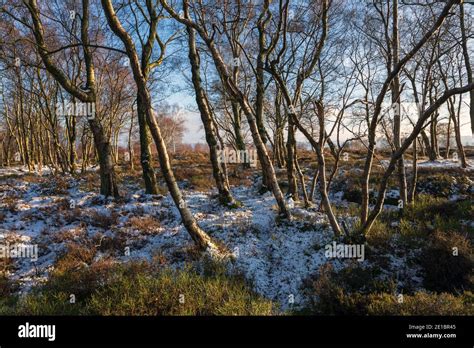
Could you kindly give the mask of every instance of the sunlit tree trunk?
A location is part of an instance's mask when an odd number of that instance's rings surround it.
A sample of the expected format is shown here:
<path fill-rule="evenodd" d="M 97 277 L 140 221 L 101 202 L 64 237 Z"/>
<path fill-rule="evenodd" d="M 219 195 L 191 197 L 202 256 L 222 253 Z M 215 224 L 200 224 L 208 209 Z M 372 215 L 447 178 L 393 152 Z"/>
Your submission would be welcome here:
<path fill-rule="evenodd" d="M 219 194 L 219 199 L 222 204 L 227 205 L 234 204 L 234 200 L 231 194 L 224 172 L 221 168 L 221 166 L 226 166 L 225 161 L 220 161 L 218 151 L 219 144 L 216 134 L 217 130 L 214 126 L 211 111 L 209 108 L 208 101 L 201 83 L 200 70 L 200 58 L 196 46 L 195 30 L 187 26 L 189 53 L 189 60 L 191 65 L 192 77 L 192 81 L 195 93 L 196 102 L 199 109 L 206 137 L 206 141 L 209 147 L 210 157 L 213 173 L 216 184 Z M 186 15 L 188 15 L 186 10 Z"/>

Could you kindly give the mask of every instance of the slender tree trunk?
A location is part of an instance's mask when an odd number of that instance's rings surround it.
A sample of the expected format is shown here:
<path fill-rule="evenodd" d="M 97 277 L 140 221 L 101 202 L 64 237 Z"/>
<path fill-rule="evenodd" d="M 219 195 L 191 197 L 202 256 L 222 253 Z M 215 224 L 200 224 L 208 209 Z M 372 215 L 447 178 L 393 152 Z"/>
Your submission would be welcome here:
<path fill-rule="evenodd" d="M 133 113 L 132 113 L 130 121 L 130 126 L 128 134 L 128 142 L 129 162 L 129 166 L 131 171 L 134 171 L 134 154 L 132 137 L 133 125 L 134 127 L 133 119 L 134 121 Z"/>
<path fill-rule="evenodd" d="M 446 133 L 446 139 L 445 154 L 444 158 L 447 159 L 449 159 L 450 151 L 450 143 L 451 125 L 452 122 L 451 117 L 448 119 L 448 123 Z"/>
<path fill-rule="evenodd" d="M 291 215 L 285 203 L 284 197 L 280 189 L 270 157 L 259 133 L 254 113 L 246 96 L 232 80 L 231 76 L 221 54 L 215 45 L 213 38 L 210 38 L 205 30 L 190 20 L 182 18 L 164 1 L 160 1 L 167 11 L 176 19 L 180 21 L 187 26 L 193 27 L 199 34 L 208 48 L 214 62 L 215 67 L 219 74 L 226 90 L 230 97 L 238 102 L 247 119 L 252 136 L 263 172 L 263 176 L 273 193 L 279 209 L 280 216 L 284 218 L 291 218 Z M 184 2 L 185 6 L 188 3 Z"/>
<path fill-rule="evenodd" d="M 464 148 L 462 142 L 460 129 L 459 125 L 459 121 L 456 116 L 456 109 L 453 100 L 450 98 L 448 101 L 448 109 L 450 117 L 450 118 L 453 122 L 453 124 L 455 131 L 455 138 L 457 149 L 458 158 L 462 168 L 467 168 L 467 162 L 465 153 Z"/>
<path fill-rule="evenodd" d="M 470 60 L 470 56 L 472 56 L 472 49 L 470 54 L 467 45 L 467 36 L 464 19 L 464 4 L 463 0 L 460 4 L 460 23 L 461 29 L 463 54 L 464 58 L 467 75 L 467 79 L 469 84 L 473 83 L 473 74 Z M 474 90 L 469 91 L 470 99 L 470 108 L 469 112 L 470 116 L 471 126 L 472 135 L 474 136 Z"/>
<path fill-rule="evenodd" d="M 319 167 L 317 167 L 313 176 L 312 182 L 311 184 L 310 197 L 311 201 L 315 202 L 314 201 L 314 195 L 319 174 Z"/>
<path fill-rule="evenodd" d="M 469 84 L 464 87 L 449 89 L 439 98 L 426 109 L 419 118 L 411 133 L 404 141 L 399 150 L 398 150 L 392 154 L 388 167 L 382 177 L 379 186 L 376 204 L 366 221 L 362 226 L 361 231 L 366 234 L 369 232 L 378 216 L 380 215 L 385 199 L 386 192 L 389 179 L 396 167 L 396 164 L 399 158 L 408 148 L 420 133 L 425 123 L 439 108 L 442 105 L 451 97 L 456 94 L 460 94 L 474 90 L 474 84 Z"/>
<path fill-rule="evenodd" d="M 194 86 L 196 102 L 198 106 L 205 132 L 207 143 L 209 147 L 210 157 L 214 177 L 219 194 L 219 201 L 225 205 L 230 205 L 235 203 L 227 183 L 226 177 L 221 169 L 221 165 L 218 153 L 218 140 L 216 136 L 216 131 L 212 118 L 213 117 L 207 103 L 207 99 L 203 88 L 202 87 L 200 73 L 200 58 L 196 46 L 196 42 L 194 29 L 187 27 L 186 28 L 188 35 L 189 55 L 189 59 L 191 66 L 193 87 Z"/>
<path fill-rule="evenodd" d="M 336 236 L 340 236 L 342 232 L 331 206 L 328 195 L 327 190 L 327 185 L 325 169 L 325 161 L 321 146 L 319 144 L 316 148 L 317 157 L 318 161 L 319 173 L 319 190 L 321 197 L 321 202 L 324 208 L 326 215 L 328 216 L 329 222 L 333 231 Z"/>
<path fill-rule="evenodd" d="M 82 49 L 87 77 L 86 92 L 73 85 L 71 81 L 65 73 L 56 66 L 48 52 L 44 37 L 44 29 L 40 17 L 40 12 L 37 4 L 37 0 L 31 0 L 25 3 L 31 16 L 33 24 L 32 28 L 38 52 L 47 70 L 62 87 L 69 93 L 82 102 L 95 105 L 96 101 L 94 66 L 89 44 L 89 0 L 82 0 L 81 33 Z M 119 195 L 109 139 L 107 139 L 103 128 L 98 119 L 95 117 L 88 120 L 94 138 L 94 142 L 98 153 L 100 168 L 99 170 L 101 183 L 100 193 L 106 196 L 110 196 L 119 197 Z"/>
<path fill-rule="evenodd" d="M 171 196 L 179 211 L 183 224 L 198 247 L 203 250 L 210 248 L 216 250 L 220 249 L 204 231 L 200 228 L 186 204 L 184 200 L 173 173 L 170 162 L 166 146 L 159 127 L 155 118 L 152 113 L 151 97 L 145 80 L 143 74 L 135 46 L 131 37 L 125 30 L 119 20 L 112 5 L 111 0 L 101 0 L 102 5 L 109 25 L 116 36 L 122 41 L 124 45 L 131 64 L 133 74 L 141 101 L 145 111 L 146 119 L 148 125 L 156 146 L 161 170 Z"/>
<path fill-rule="evenodd" d="M 318 165 L 319 192 L 321 196 L 321 205 L 323 206 L 334 234 L 337 236 L 343 234 L 335 215 L 332 209 L 327 190 L 328 187 L 325 173 L 326 169 L 324 153 L 324 146 L 326 135 L 324 118 L 325 120 L 325 114 L 323 105 L 319 102 L 317 104 L 317 114 L 319 122 L 319 141 L 316 141 L 308 131 L 301 124 L 294 113 L 290 112 L 289 117 L 294 119 L 292 121 L 308 140 L 316 152 Z"/>
<path fill-rule="evenodd" d="M 295 147 L 294 142 L 295 144 L 295 127 L 289 118 L 288 125 L 288 134 L 286 146 L 287 152 L 286 162 L 287 170 L 288 187 L 287 196 L 292 196 L 295 201 L 299 200 L 296 177 L 295 168 L 295 153 L 294 151 Z"/>
<path fill-rule="evenodd" d="M 412 168 L 412 174 L 410 186 L 408 193 L 408 203 L 413 204 L 415 201 L 415 197 L 417 181 L 418 170 L 417 165 L 417 140 L 416 138 L 413 142 L 412 147 L 413 151 Z"/>
<path fill-rule="evenodd" d="M 233 122 L 232 122 L 236 144 L 237 150 L 242 151 L 246 150 L 245 142 L 242 134 L 241 125 L 241 109 L 237 101 L 231 101 L 232 110 L 233 116 Z"/>
<path fill-rule="evenodd" d="M 433 161 L 437 160 L 439 157 L 439 149 L 437 139 L 438 138 L 437 131 L 437 115 L 435 115 L 431 118 L 430 129 L 430 139 L 431 147 L 429 155 L 430 153 L 430 160 Z"/>
<path fill-rule="evenodd" d="M 295 143 L 294 153 L 295 155 L 295 168 L 298 175 L 299 180 L 304 199 L 305 207 L 309 207 L 310 205 L 309 199 L 306 187 L 304 175 L 299 165 L 298 160 L 296 145 Z"/>
<path fill-rule="evenodd" d="M 394 141 L 395 149 L 398 150 L 401 145 L 401 115 L 400 92 L 400 81 L 399 74 L 396 74 L 392 84 L 392 103 L 396 108 L 394 118 Z M 392 44 L 393 50 L 393 65 L 397 65 L 399 62 L 399 51 L 398 8 L 398 0 L 393 0 L 393 40 Z M 403 153 L 397 163 L 397 171 L 399 184 L 400 198 L 405 206 L 407 202 L 407 188 L 405 166 Z"/>
<path fill-rule="evenodd" d="M 146 119 L 146 107 L 143 103 L 142 99 L 137 95 L 137 115 L 139 127 L 140 147 L 140 161 L 142 169 L 142 176 L 144 180 L 145 186 L 145 190 L 147 194 L 158 194 L 158 189 L 156 175 L 153 166 L 153 160 L 151 152 L 150 143 L 150 139 L 149 128 Z"/>
<path fill-rule="evenodd" d="M 276 163 L 279 168 L 283 168 L 286 164 L 285 158 L 286 158 L 284 142 L 284 128 L 286 123 L 283 119 L 280 107 L 282 102 L 282 97 L 281 90 L 277 87 L 277 91 L 275 97 L 274 105 L 275 111 L 275 118 L 274 151 L 274 156 Z"/>

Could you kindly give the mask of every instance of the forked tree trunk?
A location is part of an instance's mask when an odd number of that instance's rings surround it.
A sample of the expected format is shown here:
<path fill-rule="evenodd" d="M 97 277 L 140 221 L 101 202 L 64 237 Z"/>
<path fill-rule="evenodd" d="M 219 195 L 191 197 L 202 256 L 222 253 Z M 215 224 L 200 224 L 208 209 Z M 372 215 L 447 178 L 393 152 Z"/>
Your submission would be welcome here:
<path fill-rule="evenodd" d="M 325 134 L 326 136 L 325 127 L 325 115 L 323 106 L 321 103 L 317 103 L 317 114 L 319 122 L 319 141 L 316 141 L 310 133 L 301 124 L 293 112 L 289 112 L 289 117 L 293 119 L 291 120 L 307 139 L 315 150 L 317 156 L 318 168 L 319 192 L 321 196 L 321 202 L 335 236 L 341 236 L 342 231 L 332 208 L 329 198 L 327 189 L 328 187 L 326 177 L 326 169 L 324 153 Z"/>
<path fill-rule="evenodd" d="M 375 140 L 377 128 L 382 108 L 382 104 L 385 98 L 387 92 L 394 78 L 396 77 L 407 62 L 414 57 L 417 52 L 422 48 L 435 32 L 437 32 L 454 5 L 460 1 L 458 0 L 450 0 L 444 7 L 434 24 L 431 27 L 417 43 L 394 67 L 385 80 L 377 96 L 372 116 L 369 123 L 368 136 L 368 145 L 366 158 L 364 166 L 362 185 L 362 195 L 361 218 L 361 224 L 366 227 L 362 228 L 367 231 L 367 226 L 373 224 L 373 220 L 368 224 L 369 202 L 369 183 L 375 151 Z M 375 215 L 376 218 L 380 212 L 374 212 L 371 216 Z"/>
<path fill-rule="evenodd" d="M 208 34 L 203 28 L 192 21 L 181 16 L 172 9 L 164 0 L 159 0 L 167 12 L 171 14 L 173 18 L 186 25 L 191 27 L 197 31 L 205 43 L 210 52 L 216 68 L 224 85 L 225 90 L 229 94 L 231 98 L 238 102 L 247 119 L 251 133 L 257 152 L 262 169 L 264 182 L 266 181 L 274 196 L 278 206 L 281 218 L 291 218 L 291 215 L 286 205 L 284 197 L 279 186 L 271 159 L 268 153 L 265 145 L 259 133 L 257 124 L 254 112 L 251 107 L 247 98 L 237 85 L 233 81 L 230 73 L 225 63 L 221 54 L 215 45 L 215 41 Z M 187 6 L 187 1 L 182 3 Z"/>
<path fill-rule="evenodd" d="M 396 167 L 396 163 L 400 157 L 407 149 L 417 137 L 420 133 L 425 123 L 448 99 L 454 95 L 468 92 L 474 89 L 474 84 L 469 84 L 463 87 L 450 89 L 444 92 L 444 94 L 427 108 L 420 116 L 412 132 L 404 141 L 399 150 L 393 153 L 391 157 L 390 162 L 380 181 L 376 202 L 374 208 L 361 228 L 361 232 L 365 234 L 369 232 L 378 216 L 379 216 L 382 210 L 387 188 L 388 182 Z"/>
<path fill-rule="evenodd" d="M 95 77 L 94 66 L 90 50 L 88 37 L 89 23 L 89 0 L 82 0 L 81 35 L 83 53 L 87 78 L 87 83 L 88 91 L 84 91 L 74 86 L 68 76 L 53 63 L 47 49 L 44 37 L 44 29 L 40 17 L 40 13 L 36 0 L 32 0 L 24 2 L 30 13 L 33 24 L 32 28 L 38 51 L 45 66 L 48 71 L 61 86 L 70 94 L 82 102 L 96 104 L 95 85 Z M 99 158 L 101 187 L 99 192 L 106 196 L 111 196 L 118 197 L 119 195 L 114 166 L 110 141 L 106 136 L 103 128 L 98 119 L 94 117 L 88 120 L 93 135 L 94 141 Z"/>
<path fill-rule="evenodd" d="M 447 105 L 449 116 L 449 125 L 452 121 L 455 133 L 455 143 L 456 141 L 458 159 L 460 162 L 462 168 L 467 168 L 467 162 L 465 153 L 461 137 L 460 120 L 460 116 L 462 104 L 462 96 L 460 96 L 458 106 L 458 108 L 456 109 L 454 97 L 447 100 Z M 447 76 L 442 70 L 442 65 L 438 62 L 439 64 L 442 80 L 445 87 L 447 89 L 449 88 Z M 447 152 L 446 159 L 450 155 Z M 450 133 L 448 130 L 448 140 Z M 448 147 L 447 145 L 446 150 L 448 152 Z"/>

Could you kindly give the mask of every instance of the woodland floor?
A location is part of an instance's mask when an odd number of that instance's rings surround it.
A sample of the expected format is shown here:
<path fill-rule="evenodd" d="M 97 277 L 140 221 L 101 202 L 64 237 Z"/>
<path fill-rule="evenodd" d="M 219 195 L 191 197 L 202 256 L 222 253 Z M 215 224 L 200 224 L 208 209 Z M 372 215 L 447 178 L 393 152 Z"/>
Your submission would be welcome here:
<path fill-rule="evenodd" d="M 425 281 L 426 266 L 418 262 L 427 245 L 410 240 L 409 246 L 403 236 L 408 234 L 407 224 L 411 224 L 414 233 L 426 229 L 441 229 L 436 213 L 419 222 L 423 227 L 416 227 L 417 211 L 410 215 L 397 214 L 398 191 L 394 188 L 389 191 L 384 213 L 368 240 L 364 262 L 351 259 L 328 259 L 325 255 L 325 245 L 333 242 L 334 237 L 324 214 L 317 211 L 317 194 L 315 207 L 307 209 L 297 203 L 292 210 L 293 218 L 291 222 L 278 220 L 274 197 L 268 192 L 262 195 L 258 193 L 258 171 L 251 169 L 230 168 L 233 195 L 243 204 L 239 208 L 227 209 L 217 204 L 209 168 L 202 166 L 188 154 L 175 159 L 176 172 L 187 203 L 205 231 L 234 254 L 234 259 L 225 266 L 230 273 L 242 275 L 254 293 L 275 303 L 276 313 L 304 311 L 316 302 L 312 285 L 322 267 L 331 264 L 332 272 L 341 272 L 346 269 L 358 268 L 377 271 L 374 277 L 380 282 L 391 282 L 394 294 L 401 292 L 413 294 L 426 289 L 431 290 Z M 84 249 L 89 253 L 75 267 L 88 267 L 104 259 L 114 263 L 143 260 L 171 269 L 184 269 L 190 265 L 198 268 L 204 261 L 180 221 L 179 214 L 163 185 L 161 195 L 146 195 L 141 187 L 140 172 L 120 168 L 121 194 L 121 200 L 106 199 L 98 194 L 98 176 L 93 168 L 78 176 L 54 175 L 47 168 L 40 173 L 30 173 L 24 168 L 18 167 L 0 168 L 0 242 L 34 244 L 38 245 L 38 260 L 12 259 L 4 261 L 0 271 L 9 283 L 9 296 L 21 297 L 47 282 L 57 263 L 65 254 Z M 440 200 L 432 204 L 467 204 L 467 213 L 461 217 L 455 212 L 452 217 L 458 223 L 445 229 L 462 234 L 471 244 L 474 229 L 472 202 L 474 195 L 474 162 L 470 160 L 471 167 L 467 170 L 460 170 L 457 163 L 444 160 L 433 163 L 422 159 L 419 164 L 420 176 L 418 195 Z M 354 162 L 342 165 L 331 186 L 331 198 L 339 218 L 351 227 L 355 224 L 360 193 L 357 180 L 360 167 Z M 304 161 L 305 173 L 310 180 L 313 171 L 310 160 Z M 279 170 L 283 190 L 285 186 L 284 170 Z M 462 290 L 468 290 L 472 283 L 462 284 Z M 441 216 L 441 221 L 449 221 L 451 217 Z M 459 294 L 459 288 L 448 292 Z M 472 243 L 467 249 L 472 254 Z"/>

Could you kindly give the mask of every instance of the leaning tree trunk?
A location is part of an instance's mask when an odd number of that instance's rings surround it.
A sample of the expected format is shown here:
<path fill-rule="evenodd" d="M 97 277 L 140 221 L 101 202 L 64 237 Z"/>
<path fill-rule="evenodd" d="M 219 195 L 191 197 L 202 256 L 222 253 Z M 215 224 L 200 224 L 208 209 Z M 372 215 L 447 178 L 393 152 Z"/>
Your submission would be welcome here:
<path fill-rule="evenodd" d="M 140 93 L 146 106 L 146 113 L 147 121 L 157 149 L 161 171 L 174 202 L 178 208 L 184 225 L 191 236 L 200 249 L 204 250 L 210 247 L 215 249 L 219 249 L 209 236 L 200 228 L 186 204 L 184 200 L 173 173 L 170 162 L 166 146 L 155 118 L 154 117 L 151 110 L 151 99 L 145 85 L 140 87 Z M 101 0 L 104 1 L 111 1 L 109 0 Z"/>
<path fill-rule="evenodd" d="M 296 126 L 303 134 L 307 139 L 315 150 L 316 151 L 318 168 L 319 192 L 321 196 L 321 202 L 335 236 L 340 236 L 342 232 L 331 205 L 327 190 L 328 188 L 326 176 L 326 167 L 324 153 L 325 133 L 325 124 L 324 120 L 325 116 L 324 109 L 321 103 L 317 103 L 318 112 L 319 129 L 319 141 L 316 141 L 310 133 L 301 124 L 293 112 L 289 112 L 289 117 Z"/>
<path fill-rule="evenodd" d="M 189 54 L 189 58 L 191 66 L 192 76 L 192 82 L 194 87 L 196 102 L 199 109 L 205 132 L 206 138 L 209 148 L 211 164 L 212 164 L 213 174 L 219 194 L 219 201 L 225 205 L 230 205 L 235 203 L 230 191 L 228 184 L 220 163 L 218 153 L 218 148 L 219 144 L 216 134 L 217 130 L 215 129 L 214 124 L 205 93 L 201 83 L 200 70 L 200 58 L 196 46 L 196 42 L 194 29 L 187 27 L 186 28 L 188 34 Z"/>
<path fill-rule="evenodd" d="M 159 127 L 152 111 L 151 97 L 143 74 L 135 46 L 131 37 L 123 27 L 118 18 L 112 5 L 111 0 L 100 0 L 109 25 L 113 32 L 124 44 L 132 69 L 134 79 L 136 83 L 139 97 L 145 110 L 146 120 L 157 149 L 160 166 L 161 171 L 173 200 L 179 211 L 183 224 L 194 241 L 202 251 L 208 248 L 215 250 L 220 249 L 204 231 L 200 228 L 183 198 L 173 173 L 170 162 L 166 146 Z"/>
<path fill-rule="evenodd" d="M 313 176 L 311 186 L 309 197 L 312 202 L 314 202 L 314 195 L 319 174 L 319 167 L 317 167 Z"/>

